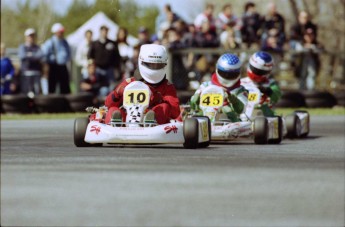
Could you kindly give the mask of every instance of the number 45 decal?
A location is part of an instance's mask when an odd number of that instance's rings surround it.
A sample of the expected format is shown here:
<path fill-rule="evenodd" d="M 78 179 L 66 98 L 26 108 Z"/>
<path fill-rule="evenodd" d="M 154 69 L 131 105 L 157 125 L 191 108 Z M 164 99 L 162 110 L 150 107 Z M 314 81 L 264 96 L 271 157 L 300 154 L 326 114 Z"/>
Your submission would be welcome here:
<path fill-rule="evenodd" d="M 216 107 L 224 105 L 223 104 L 223 96 L 220 94 L 213 94 L 209 93 L 211 94 L 205 94 L 201 96 L 200 106 L 212 107 Z"/>

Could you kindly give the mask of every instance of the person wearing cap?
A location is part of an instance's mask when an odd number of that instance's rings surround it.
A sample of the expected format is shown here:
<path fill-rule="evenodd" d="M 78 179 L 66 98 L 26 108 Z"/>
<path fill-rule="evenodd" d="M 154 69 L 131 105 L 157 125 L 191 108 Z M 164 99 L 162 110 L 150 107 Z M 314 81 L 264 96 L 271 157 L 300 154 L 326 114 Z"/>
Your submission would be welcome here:
<path fill-rule="evenodd" d="M 32 28 L 27 28 L 24 33 L 25 38 L 25 42 L 19 46 L 18 51 L 18 55 L 21 61 L 21 65 L 20 69 L 21 75 L 20 74 L 21 93 L 26 94 L 30 96 L 37 95 L 41 93 L 41 89 L 40 85 L 41 83 L 42 69 L 42 61 L 44 56 L 42 51 L 40 47 L 36 43 L 36 31 Z"/>
<path fill-rule="evenodd" d="M 44 60 L 46 64 L 44 69 L 44 76 L 48 78 L 48 85 L 49 93 L 55 93 L 57 85 L 59 85 L 60 93 L 63 94 L 70 94 L 69 77 L 69 72 L 67 68 L 67 65 L 71 59 L 71 50 L 69 45 L 64 37 L 65 28 L 61 23 L 56 23 L 52 25 L 51 31 L 54 35 L 44 43 L 42 48 L 44 53 Z"/>
<path fill-rule="evenodd" d="M 92 59 L 95 63 L 97 68 L 97 72 L 106 77 L 109 82 L 111 87 L 117 84 L 121 78 L 120 71 L 121 73 L 121 57 L 119 52 L 118 45 L 117 41 L 110 40 L 108 37 L 108 32 L 109 28 L 104 25 L 100 27 L 100 36 L 98 40 L 92 42 L 88 54 L 88 59 Z"/>

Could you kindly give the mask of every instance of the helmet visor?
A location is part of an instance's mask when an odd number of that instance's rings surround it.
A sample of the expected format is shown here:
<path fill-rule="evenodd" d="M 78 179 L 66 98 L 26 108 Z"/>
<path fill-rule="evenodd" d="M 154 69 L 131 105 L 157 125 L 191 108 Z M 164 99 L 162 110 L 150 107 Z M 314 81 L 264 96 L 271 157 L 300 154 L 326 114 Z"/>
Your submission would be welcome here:
<path fill-rule="evenodd" d="M 142 65 L 152 70 L 159 70 L 165 67 L 167 65 L 164 63 L 154 63 L 142 62 Z"/>
<path fill-rule="evenodd" d="M 254 67 L 251 65 L 249 65 L 250 70 L 256 75 L 258 76 L 262 76 L 266 75 L 270 73 L 270 71 L 264 70 L 259 69 Z"/>
<path fill-rule="evenodd" d="M 228 80 L 232 80 L 238 78 L 238 77 L 240 74 L 240 70 L 229 71 L 225 72 L 227 71 L 223 71 L 218 69 L 217 71 L 219 76 L 223 78 Z"/>

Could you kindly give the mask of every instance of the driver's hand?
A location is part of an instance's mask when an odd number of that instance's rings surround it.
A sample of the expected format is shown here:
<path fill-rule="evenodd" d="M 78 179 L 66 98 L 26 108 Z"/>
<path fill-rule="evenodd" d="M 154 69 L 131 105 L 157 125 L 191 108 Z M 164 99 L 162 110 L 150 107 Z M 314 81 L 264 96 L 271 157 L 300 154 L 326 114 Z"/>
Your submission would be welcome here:
<path fill-rule="evenodd" d="M 154 93 L 151 97 L 150 100 L 150 102 L 151 106 L 155 106 L 163 102 L 163 97 L 161 93 L 159 92 Z"/>

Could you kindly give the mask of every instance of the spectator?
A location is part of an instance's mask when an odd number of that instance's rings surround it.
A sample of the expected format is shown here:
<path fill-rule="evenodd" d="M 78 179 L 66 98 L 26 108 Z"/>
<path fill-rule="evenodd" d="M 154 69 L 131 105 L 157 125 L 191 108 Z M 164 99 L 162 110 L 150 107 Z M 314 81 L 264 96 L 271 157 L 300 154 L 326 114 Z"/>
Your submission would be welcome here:
<path fill-rule="evenodd" d="M 185 65 L 184 65 L 182 57 L 176 57 L 172 58 L 172 76 L 173 74 L 172 81 L 178 91 L 179 90 L 183 90 L 187 88 L 188 86 L 188 77 Z M 181 41 L 181 34 L 174 28 L 170 28 L 167 32 L 167 49 L 170 50 L 174 50 L 178 49 L 185 48 L 185 44 Z"/>
<path fill-rule="evenodd" d="M 109 93 L 109 84 L 107 78 L 97 73 L 96 68 L 96 66 L 93 60 L 88 60 L 87 75 L 88 77 L 82 80 L 80 84 L 80 87 L 81 91 L 93 93 L 94 96 L 97 100 L 97 96 L 104 97 Z"/>
<path fill-rule="evenodd" d="M 207 3 L 205 7 L 204 12 L 198 15 L 197 16 L 194 21 L 194 26 L 195 24 L 196 29 L 200 31 L 203 24 L 207 21 L 209 24 L 210 30 L 214 32 L 216 32 L 216 23 L 213 15 L 214 11 L 214 4 L 208 3 Z"/>
<path fill-rule="evenodd" d="M 41 93 L 41 88 L 40 88 L 42 72 L 43 67 L 42 66 L 42 61 L 44 56 L 42 51 L 40 47 L 36 43 L 35 38 L 36 40 L 36 33 L 33 28 L 29 28 L 24 32 L 25 38 L 25 43 L 20 45 L 18 49 L 18 55 L 21 61 L 21 93 L 26 94 L 30 96 L 37 95 Z"/>
<path fill-rule="evenodd" d="M 195 40 L 198 47 L 219 47 L 219 40 L 216 31 L 211 28 L 211 25 L 209 21 L 205 20 L 201 25 L 199 32 L 196 33 Z"/>
<path fill-rule="evenodd" d="M 56 23 L 52 26 L 51 31 L 54 35 L 43 44 L 43 49 L 46 65 L 44 73 L 44 76 L 48 78 L 48 89 L 49 93 L 55 93 L 57 84 L 59 84 L 60 92 L 62 94 L 70 94 L 69 77 L 69 73 L 67 68 L 67 64 L 71 58 L 71 53 L 69 45 L 64 37 L 64 32 L 65 30 L 62 24 Z"/>
<path fill-rule="evenodd" d="M 128 31 L 126 28 L 122 27 L 121 26 L 118 30 L 117 37 L 118 47 L 121 58 L 121 74 L 122 76 L 125 72 L 125 64 L 128 59 L 132 57 L 133 53 L 133 48 L 128 44 L 127 39 L 128 35 Z"/>
<path fill-rule="evenodd" d="M 217 33 L 213 30 L 211 29 L 209 21 L 204 21 L 201 26 L 201 27 L 200 31 L 196 33 L 195 39 L 197 46 L 197 47 L 212 48 L 219 47 L 220 44 L 219 41 Z M 214 68 L 216 58 L 214 55 L 210 54 L 206 54 L 204 55 L 196 55 L 195 58 L 196 74 L 201 76 L 198 76 L 198 77 L 200 81 L 204 75 L 208 74 L 210 75 L 215 69 Z"/>
<path fill-rule="evenodd" d="M 296 43 L 294 51 L 300 52 L 299 59 L 299 63 L 296 68 L 296 73 L 295 71 L 296 76 L 300 78 L 300 89 L 315 90 L 315 85 L 316 77 L 318 73 L 320 68 L 320 64 L 319 53 L 323 50 L 323 46 L 317 42 L 315 31 L 311 28 L 308 28 L 304 34 L 304 38 L 302 43 Z"/>
<path fill-rule="evenodd" d="M 227 27 L 220 35 L 220 39 L 221 45 L 224 49 L 229 50 L 231 50 L 236 49 L 240 47 L 240 43 L 236 41 L 235 32 L 235 31 L 232 26 L 227 26 Z"/>
<path fill-rule="evenodd" d="M 1 91 L 0 89 L 1 95 L 11 94 L 15 89 L 15 88 L 11 83 L 15 73 L 15 70 L 11 61 L 8 57 L 5 56 L 6 52 L 6 47 L 4 43 L 1 43 L 1 48 L 0 52 L 1 58 Z"/>
<path fill-rule="evenodd" d="M 121 71 L 120 66 L 121 68 L 121 58 L 118 47 L 118 43 L 109 39 L 108 36 L 108 28 L 104 25 L 100 27 L 100 36 L 98 40 L 92 42 L 88 55 L 88 59 L 94 60 L 96 67 L 97 72 L 101 75 L 106 77 L 111 87 L 110 89 L 116 85 L 121 79 L 120 73 Z"/>
<path fill-rule="evenodd" d="M 241 21 L 233 14 L 231 4 L 228 3 L 223 6 L 222 10 L 219 14 L 217 19 L 216 20 L 216 25 L 218 30 L 218 34 L 222 32 L 230 26 L 233 27 L 233 28 L 236 33 L 236 38 L 237 36 L 240 40 L 241 38 L 240 29 L 241 25 Z"/>
<path fill-rule="evenodd" d="M 168 17 L 172 16 L 171 22 L 172 20 L 172 23 L 180 19 L 180 17 L 174 12 L 173 12 L 170 4 L 166 4 L 161 12 L 156 19 L 156 23 L 155 28 L 157 34 L 159 34 L 162 24 L 163 24 L 169 20 Z"/>
<path fill-rule="evenodd" d="M 146 44 L 150 44 L 151 43 L 149 33 L 147 28 L 142 26 L 142 27 L 139 28 L 138 33 L 139 46 Z"/>
<path fill-rule="evenodd" d="M 317 39 L 317 25 L 311 22 L 310 18 L 307 12 L 303 11 L 302 10 L 299 14 L 298 18 L 298 22 L 291 27 L 290 34 L 290 47 L 293 49 L 295 49 L 296 42 L 303 42 L 304 38 L 304 34 L 305 34 L 307 29 L 312 29 L 314 36 L 315 34 L 315 39 Z"/>
<path fill-rule="evenodd" d="M 259 32 L 262 25 L 262 18 L 256 11 L 256 6 L 255 4 L 251 2 L 247 2 L 245 5 L 245 9 L 244 13 L 242 17 L 242 25 L 241 30 L 242 40 L 247 46 L 249 48 L 254 44 L 258 43 L 259 39 L 260 41 L 260 36 Z"/>
<path fill-rule="evenodd" d="M 126 61 L 125 66 L 125 74 L 124 78 L 126 78 L 126 79 L 131 77 L 136 76 L 134 72 L 135 72 L 138 67 L 138 59 L 140 50 L 140 46 L 138 45 L 137 45 L 133 47 L 133 55 Z M 140 74 L 139 77 L 136 78 L 139 79 L 140 79 Z"/>
<path fill-rule="evenodd" d="M 283 52 L 283 47 L 279 42 L 279 35 L 277 30 L 276 29 L 272 29 L 267 32 L 267 36 L 266 37 L 263 41 L 261 48 L 262 51 L 272 52 L 281 54 L 282 56 Z"/>
<path fill-rule="evenodd" d="M 187 27 L 187 31 L 183 34 L 182 41 L 184 43 L 186 47 L 193 47 L 197 46 L 196 39 L 195 39 L 197 32 L 195 27 L 194 24 L 189 24 Z"/>
<path fill-rule="evenodd" d="M 271 2 L 268 5 L 268 12 L 264 18 L 263 25 L 263 33 L 261 38 L 262 40 L 262 45 L 264 45 L 265 41 L 267 44 L 267 39 L 274 33 L 277 39 L 277 44 L 280 50 L 281 48 L 282 50 L 285 40 L 286 36 L 285 35 L 285 21 L 281 14 L 279 13 L 278 12 L 275 3 Z"/>
<path fill-rule="evenodd" d="M 78 66 L 81 67 L 81 72 L 83 79 L 86 79 L 88 75 L 88 57 L 87 57 L 92 41 L 93 32 L 91 30 L 87 30 L 85 33 L 85 38 L 78 46 L 76 51 L 76 55 L 75 60 Z"/>

